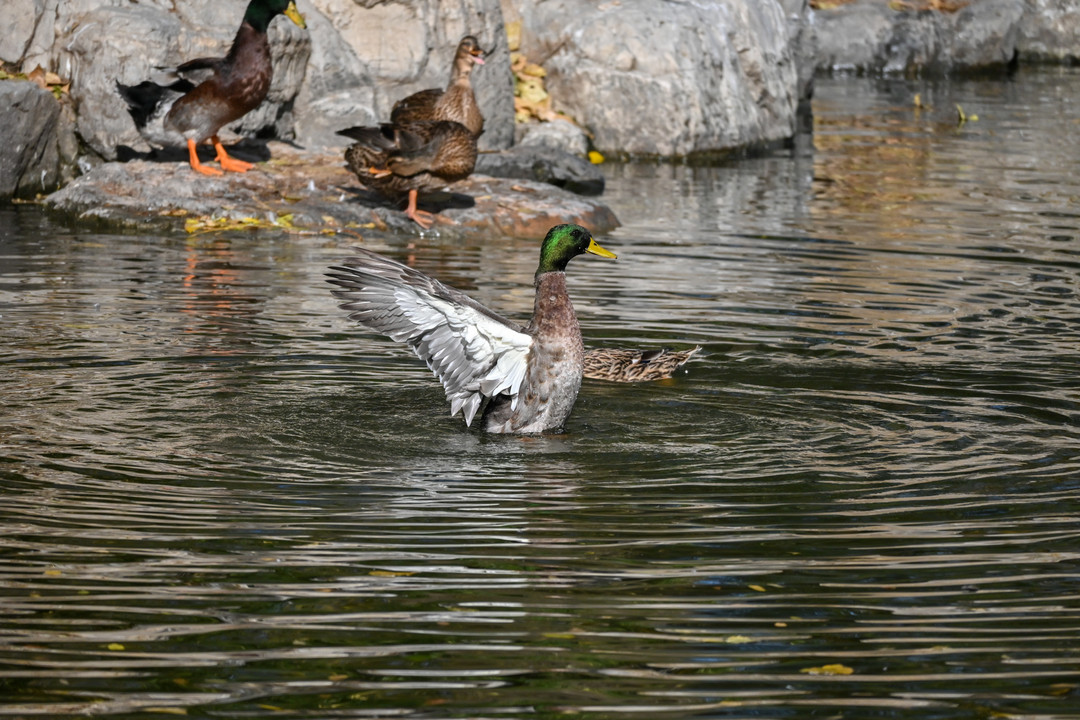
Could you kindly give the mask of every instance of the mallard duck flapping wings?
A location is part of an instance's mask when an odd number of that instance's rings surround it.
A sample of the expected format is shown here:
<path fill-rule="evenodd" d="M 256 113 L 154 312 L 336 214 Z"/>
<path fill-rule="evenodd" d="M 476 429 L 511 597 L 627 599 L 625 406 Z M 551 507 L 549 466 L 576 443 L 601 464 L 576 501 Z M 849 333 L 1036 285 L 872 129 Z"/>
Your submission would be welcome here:
<path fill-rule="evenodd" d="M 617 382 L 644 382 L 670 378 L 674 372 L 700 350 L 700 345 L 689 350 L 673 351 L 664 348 L 644 351 L 640 350 L 609 348 L 588 348 L 585 353 L 583 373 L 585 378 Z"/>
<path fill-rule="evenodd" d="M 417 121 L 400 123 L 385 123 L 378 126 L 348 128 L 337 133 L 357 141 L 345 151 L 346 162 L 363 184 L 392 199 L 408 196 L 407 216 L 426 229 L 432 224 L 431 214 L 417 209 L 418 194 L 440 189 L 471 174 L 477 158 L 476 138 L 460 123 L 448 121 Z"/>
<path fill-rule="evenodd" d="M 219 176 L 223 171 L 202 164 L 197 157 L 196 145 L 209 138 L 217 153 L 216 159 L 224 170 L 244 172 L 254 166 L 229 156 L 217 136 L 222 127 L 242 117 L 255 108 L 265 99 L 272 80 L 272 64 L 266 31 L 272 19 L 283 13 L 301 28 L 307 26 L 292 0 L 251 0 L 228 54 L 222 58 L 201 58 L 189 61 L 170 71 L 159 73 L 157 77 L 134 86 L 117 85 L 141 134 L 152 145 L 187 145 L 191 167 L 202 174 Z"/>
<path fill-rule="evenodd" d="M 485 397 L 489 400 L 482 416 L 485 431 L 500 433 L 538 433 L 561 428 L 571 411 L 581 385 L 584 350 L 579 326 L 566 288 L 565 267 L 571 259 L 585 252 L 614 259 L 615 255 L 599 246 L 588 231 L 578 225 L 560 225 L 552 228 L 544 239 L 535 280 L 534 314 L 527 328 L 507 320 L 463 294 L 418 271 L 370 251 L 359 250 L 341 266 L 330 268 L 329 281 L 341 288 L 333 291 L 350 317 L 365 326 L 410 346 L 442 382 L 454 416 L 460 410 L 469 426 Z"/>
<path fill-rule="evenodd" d="M 484 64 L 483 53 L 475 36 L 466 36 L 460 42 L 453 60 L 450 80 L 445 90 L 436 88 L 420 91 L 398 101 L 391 111 L 391 123 L 401 123 L 419 121 L 453 121 L 463 124 L 476 138 L 482 133 L 484 121 L 470 81 L 471 72 L 476 64 Z"/>

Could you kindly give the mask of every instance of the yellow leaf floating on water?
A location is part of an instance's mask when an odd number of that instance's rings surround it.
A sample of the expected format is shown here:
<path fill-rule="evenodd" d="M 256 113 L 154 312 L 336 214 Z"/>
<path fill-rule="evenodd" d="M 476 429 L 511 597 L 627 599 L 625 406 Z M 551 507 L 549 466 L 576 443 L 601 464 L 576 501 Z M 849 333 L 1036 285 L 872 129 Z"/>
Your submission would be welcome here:
<path fill-rule="evenodd" d="M 732 635 L 725 638 L 725 643 L 732 644 L 740 644 L 752 642 L 752 640 L 749 636 L 741 635 Z"/>
<path fill-rule="evenodd" d="M 600 152 L 593 150 L 594 151 L 589 151 L 588 156 L 590 163 L 595 164 L 602 164 L 605 160 L 604 156 Z"/>
<path fill-rule="evenodd" d="M 125 646 L 122 644 L 116 642 L 108 644 L 107 649 L 114 651 L 121 651 L 125 649 Z"/>
<path fill-rule="evenodd" d="M 766 590 L 763 586 L 754 584 L 752 584 L 748 586 L 751 590 L 753 590 L 757 592 L 766 592 Z"/>
<path fill-rule="evenodd" d="M 855 671 L 851 668 L 842 664 L 837 663 L 835 664 L 830 664 L 818 667 L 804 668 L 799 672 L 814 675 L 851 675 Z"/>

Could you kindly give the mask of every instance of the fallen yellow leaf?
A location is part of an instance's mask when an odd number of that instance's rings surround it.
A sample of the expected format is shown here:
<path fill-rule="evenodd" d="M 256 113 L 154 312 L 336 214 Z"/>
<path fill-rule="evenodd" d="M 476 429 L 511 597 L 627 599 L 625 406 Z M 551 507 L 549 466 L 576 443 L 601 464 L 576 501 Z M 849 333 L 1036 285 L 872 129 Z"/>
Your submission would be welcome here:
<path fill-rule="evenodd" d="M 818 667 L 804 668 L 799 672 L 814 675 L 849 675 L 854 673 L 853 669 L 844 665 L 838 663 L 836 664 L 831 664 Z"/>
<path fill-rule="evenodd" d="M 410 572 L 400 572 L 380 570 L 374 570 L 369 572 L 369 575 L 379 577 L 405 577 L 414 575 L 416 573 Z"/>
<path fill-rule="evenodd" d="M 511 52 L 515 52 L 519 49 L 521 36 L 522 22 L 519 20 L 506 23 L 505 28 L 508 44 L 508 48 Z"/>

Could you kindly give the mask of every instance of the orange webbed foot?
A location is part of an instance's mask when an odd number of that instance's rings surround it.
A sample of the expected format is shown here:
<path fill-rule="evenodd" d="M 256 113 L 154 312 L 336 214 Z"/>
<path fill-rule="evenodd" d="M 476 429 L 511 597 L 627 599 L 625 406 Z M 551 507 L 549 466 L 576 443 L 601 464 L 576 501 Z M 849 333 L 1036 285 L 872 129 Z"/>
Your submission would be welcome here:
<path fill-rule="evenodd" d="M 234 158 L 228 155 L 224 147 L 215 135 L 212 139 L 214 147 L 217 152 L 215 159 L 221 166 L 223 170 L 242 173 L 254 168 L 254 164 Z"/>
<path fill-rule="evenodd" d="M 198 159 L 196 148 L 196 144 L 194 140 L 189 139 L 187 143 L 189 151 L 189 163 L 192 169 L 199 173 L 209 176 L 218 176 L 224 173 L 220 170 L 204 165 Z"/>
<path fill-rule="evenodd" d="M 216 159 L 224 170 L 235 172 L 246 172 L 254 167 L 255 164 L 239 160 L 227 155 L 223 157 L 217 157 Z"/>
<path fill-rule="evenodd" d="M 434 215 L 425 211 L 415 209 L 410 213 L 406 212 L 407 216 L 421 226 L 425 230 L 430 228 L 434 221 Z"/>
<path fill-rule="evenodd" d="M 429 229 L 434 221 L 434 216 L 430 213 L 417 209 L 418 191 L 410 189 L 408 199 L 408 206 L 406 210 L 406 215 L 424 229 Z"/>

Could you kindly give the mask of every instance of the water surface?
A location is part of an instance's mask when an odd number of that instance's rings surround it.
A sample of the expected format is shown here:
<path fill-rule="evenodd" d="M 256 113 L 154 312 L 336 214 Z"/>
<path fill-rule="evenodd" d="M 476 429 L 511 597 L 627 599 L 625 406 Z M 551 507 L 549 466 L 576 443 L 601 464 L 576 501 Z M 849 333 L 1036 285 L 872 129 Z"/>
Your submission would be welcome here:
<path fill-rule="evenodd" d="M 24 206 L 0 209 L 0 716 L 398 718 L 587 717 L 831 718 L 1080 717 L 1080 391 L 1078 71 L 1049 69 L 1004 80 L 933 83 L 844 79 L 818 82 L 812 131 L 784 152 L 716 167 L 610 166 L 607 199 L 625 225 L 601 243 L 620 254 L 615 263 L 586 255 L 570 264 L 571 292 L 589 344 L 704 347 L 676 379 L 636 387 L 587 382 L 564 434 L 536 438 L 488 437 L 451 417 L 437 381 L 405 348 L 350 326 L 321 276 L 357 238 L 247 233 L 190 237 L 101 233 Z M 538 242 L 488 238 L 470 243 L 366 235 L 362 242 L 442 279 L 506 314 L 527 318 Z"/>

